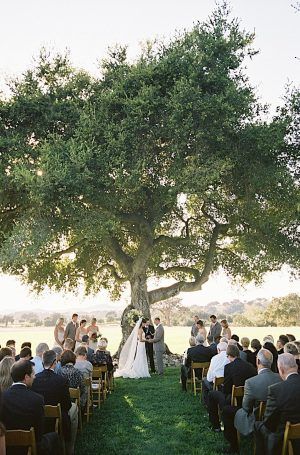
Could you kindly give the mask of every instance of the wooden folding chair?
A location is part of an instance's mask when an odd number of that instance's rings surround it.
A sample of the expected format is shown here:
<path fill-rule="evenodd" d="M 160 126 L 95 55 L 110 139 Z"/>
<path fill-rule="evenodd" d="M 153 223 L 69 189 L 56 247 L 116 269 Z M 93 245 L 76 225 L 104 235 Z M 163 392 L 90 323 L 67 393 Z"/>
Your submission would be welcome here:
<path fill-rule="evenodd" d="M 30 430 L 6 430 L 5 437 L 6 447 L 28 447 L 27 455 L 37 455 L 37 451 L 35 437 L 35 432 L 33 427 L 31 427 Z"/>
<path fill-rule="evenodd" d="M 80 431 L 82 431 L 82 418 L 80 400 L 80 389 L 78 388 L 69 388 L 70 397 L 73 402 L 77 405 L 78 411 L 78 426 Z"/>
<path fill-rule="evenodd" d="M 193 362 L 191 363 L 192 377 L 192 383 L 194 394 L 196 397 L 198 391 L 199 391 L 201 395 L 202 391 L 202 380 L 207 374 L 210 364 L 210 362 Z M 200 379 L 196 377 L 195 369 L 201 369 L 201 377 Z M 198 382 L 200 386 L 198 388 L 197 386 L 197 382 Z"/>
<path fill-rule="evenodd" d="M 297 454 L 293 451 L 292 442 L 293 440 L 300 439 L 300 423 L 296 424 L 291 424 L 290 422 L 286 422 L 286 425 L 284 435 L 283 445 L 281 455 L 295 455 Z"/>
<path fill-rule="evenodd" d="M 58 434 L 61 440 L 63 452 L 65 455 L 65 444 L 63 432 L 62 416 L 61 409 L 61 405 L 59 402 L 56 406 L 52 405 L 44 405 L 44 408 L 45 418 L 50 419 L 55 419 L 55 427 L 54 431 Z"/>
<path fill-rule="evenodd" d="M 260 401 L 259 403 L 259 407 L 257 420 L 260 421 L 262 421 L 264 418 L 264 416 L 266 408 L 266 401 Z"/>
<path fill-rule="evenodd" d="M 84 416 L 86 416 L 87 421 L 88 423 L 91 415 L 92 415 L 93 411 L 93 403 L 92 386 L 92 382 L 91 378 L 84 378 L 85 386 L 87 389 L 87 396 L 88 394 L 86 409 Z"/>
<path fill-rule="evenodd" d="M 224 377 L 218 377 L 220 378 L 215 378 L 213 386 L 213 390 L 219 390 L 220 386 L 224 383 Z"/>
<path fill-rule="evenodd" d="M 237 386 L 233 385 L 232 389 L 231 400 L 231 406 L 240 406 L 241 399 L 243 398 L 244 394 L 244 386 Z M 238 446 L 240 449 L 240 434 L 237 430 L 237 438 Z"/>

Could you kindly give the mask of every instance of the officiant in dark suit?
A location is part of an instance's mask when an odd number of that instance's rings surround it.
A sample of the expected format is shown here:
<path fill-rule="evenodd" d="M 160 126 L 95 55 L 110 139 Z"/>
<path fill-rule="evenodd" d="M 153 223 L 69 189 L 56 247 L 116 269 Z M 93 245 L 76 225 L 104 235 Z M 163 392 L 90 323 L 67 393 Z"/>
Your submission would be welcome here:
<path fill-rule="evenodd" d="M 153 343 L 145 343 L 146 347 L 147 358 L 149 359 L 151 372 L 154 373 L 155 371 L 154 357 L 153 350 Z M 146 321 L 145 327 L 143 327 L 146 339 L 153 339 L 154 337 L 155 330 L 154 326 L 150 324 L 150 320 L 148 318 Z"/>

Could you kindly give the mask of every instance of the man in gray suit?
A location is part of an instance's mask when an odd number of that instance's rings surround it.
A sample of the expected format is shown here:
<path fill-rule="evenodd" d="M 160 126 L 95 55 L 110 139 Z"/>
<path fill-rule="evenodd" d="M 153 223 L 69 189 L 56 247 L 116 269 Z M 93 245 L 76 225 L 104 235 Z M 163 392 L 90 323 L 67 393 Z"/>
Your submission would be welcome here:
<path fill-rule="evenodd" d="M 72 316 L 72 320 L 67 324 L 65 331 L 65 340 L 68 338 L 72 339 L 74 342 L 74 347 L 75 345 L 75 339 L 76 331 L 79 325 L 77 321 L 78 321 L 78 314 L 74 313 Z"/>
<path fill-rule="evenodd" d="M 242 408 L 238 410 L 237 406 L 228 406 L 224 407 L 222 416 L 224 425 L 224 436 L 230 444 L 230 448 L 228 449 L 228 453 L 238 453 L 237 434 L 236 430 L 246 436 L 252 433 L 254 429 L 255 418 L 258 411 L 258 401 L 267 401 L 268 391 L 268 386 L 282 381 L 279 375 L 271 371 L 271 367 L 273 360 L 273 355 L 268 349 L 261 349 L 258 353 L 256 362 L 258 371 L 258 375 L 251 377 L 245 381 L 244 398 L 243 396 Z"/>
<path fill-rule="evenodd" d="M 156 326 L 155 334 L 153 339 L 146 340 L 146 342 L 155 343 L 153 344 L 154 348 L 154 352 L 155 354 L 158 373 L 159 375 L 163 375 L 164 372 L 163 355 L 165 351 L 164 334 L 164 329 L 160 321 L 159 317 L 154 318 L 154 322 Z"/>
<path fill-rule="evenodd" d="M 221 334 L 222 328 L 221 324 L 217 321 L 217 317 L 215 315 L 211 315 L 210 318 L 211 322 L 210 329 L 208 334 L 208 338 L 209 337 L 213 339 L 214 342 L 215 340 L 215 338 L 220 336 Z"/>

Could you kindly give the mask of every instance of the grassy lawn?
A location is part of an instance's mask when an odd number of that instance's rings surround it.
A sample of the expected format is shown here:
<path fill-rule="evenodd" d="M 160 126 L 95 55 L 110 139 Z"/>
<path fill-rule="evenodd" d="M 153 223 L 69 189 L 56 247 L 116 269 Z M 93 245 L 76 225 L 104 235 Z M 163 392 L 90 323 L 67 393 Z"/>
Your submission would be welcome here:
<path fill-rule="evenodd" d="M 179 381 L 179 368 L 167 368 L 165 377 L 161 378 L 155 375 L 150 379 L 141 380 L 123 379 L 116 379 L 116 390 L 110 395 L 101 409 L 96 411 L 90 423 L 85 425 L 76 445 L 76 455 L 82 455 L 88 453 L 95 455 L 108 454 L 138 455 L 142 454 L 168 454 L 221 455 L 224 444 L 223 434 L 214 434 L 209 428 L 207 415 L 200 403 L 199 397 L 195 397 L 190 393 L 181 392 Z"/>

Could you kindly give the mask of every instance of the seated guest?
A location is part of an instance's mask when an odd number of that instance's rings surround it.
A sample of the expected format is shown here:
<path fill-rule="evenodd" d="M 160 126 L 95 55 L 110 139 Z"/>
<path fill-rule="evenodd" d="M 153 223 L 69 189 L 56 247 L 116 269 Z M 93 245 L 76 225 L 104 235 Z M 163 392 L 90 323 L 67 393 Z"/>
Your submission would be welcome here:
<path fill-rule="evenodd" d="M 193 336 L 192 335 L 189 339 L 189 347 L 193 347 L 196 346 L 196 338 Z M 184 351 L 183 356 L 182 363 L 184 366 L 185 362 L 186 358 L 187 358 L 187 354 L 188 348 Z"/>
<path fill-rule="evenodd" d="M 237 346 L 229 343 L 226 352 L 229 362 L 224 368 L 224 382 L 222 390 L 218 391 L 210 391 L 208 394 L 208 409 L 210 422 L 214 431 L 220 431 L 220 425 L 218 407 L 222 410 L 226 404 L 230 404 L 233 385 L 238 386 L 244 386 L 245 380 L 257 374 L 256 369 L 250 363 L 242 361 L 239 357 L 240 352 Z"/>
<path fill-rule="evenodd" d="M 253 350 L 253 359 L 255 360 L 255 364 L 253 365 L 256 365 L 256 358 L 258 353 L 262 347 L 260 341 L 257 339 L 252 339 L 251 343 L 251 347 Z"/>
<path fill-rule="evenodd" d="M 277 347 L 278 355 L 283 354 L 284 352 L 284 345 L 290 341 L 286 335 L 280 335 L 277 342 Z"/>
<path fill-rule="evenodd" d="M 197 345 L 188 349 L 187 353 L 187 357 L 184 365 L 181 366 L 181 382 L 183 391 L 187 391 L 186 385 L 187 379 L 191 377 L 191 366 L 192 362 L 209 362 L 212 357 L 212 353 L 209 347 L 203 346 L 205 339 L 203 335 L 197 335 L 196 340 Z M 195 373 L 199 376 L 200 371 Z"/>
<path fill-rule="evenodd" d="M 0 389 L 3 391 L 7 390 L 12 384 L 13 382 L 11 375 L 11 368 L 15 361 L 13 357 L 9 357 L 7 356 L 2 359 L 0 363 Z"/>
<path fill-rule="evenodd" d="M 202 386 L 202 400 L 207 407 L 208 401 L 208 392 L 213 389 L 213 384 L 216 378 L 224 377 L 224 369 L 225 365 L 229 363 L 226 352 L 228 344 L 224 342 L 219 343 L 217 348 L 218 354 L 212 357 L 209 369 L 207 373 L 207 377 L 203 379 Z"/>
<path fill-rule="evenodd" d="M 109 353 L 111 352 L 107 350 L 108 343 L 108 339 L 105 337 L 101 337 L 100 340 L 104 340 L 102 341 L 106 342 L 105 352 L 109 355 L 112 355 Z M 99 341 L 98 344 L 99 346 Z"/>
<path fill-rule="evenodd" d="M 286 334 L 287 338 L 288 338 L 289 342 L 293 342 L 297 340 L 296 339 L 294 335 L 292 334 Z"/>
<path fill-rule="evenodd" d="M 55 352 L 56 356 L 56 361 L 55 374 L 61 367 L 61 363 L 60 361 L 63 350 L 61 346 L 56 345 L 51 349 Z"/>
<path fill-rule="evenodd" d="M 42 396 L 31 390 L 32 383 L 34 379 L 34 367 L 30 361 L 17 362 L 12 366 L 11 373 L 13 381 L 12 386 L 3 393 L 3 399 L 1 413 L 1 419 L 7 430 L 19 429 L 28 430 L 34 426 L 36 440 L 37 444 L 38 454 L 42 455 L 60 453 L 60 443 L 57 433 L 50 433 L 44 434 L 44 400 Z M 7 448 L 7 454 L 23 453 L 27 454 L 27 447 L 24 451 L 12 448 Z"/>
<path fill-rule="evenodd" d="M 7 347 L 5 347 L 0 349 L 0 361 L 5 357 L 12 357 L 13 355 L 13 353 L 11 349 Z"/>
<path fill-rule="evenodd" d="M 281 381 L 281 379 L 279 375 L 271 371 L 271 366 L 273 361 L 273 357 L 271 352 L 265 349 L 261 349 L 257 356 L 257 365 L 258 375 L 250 378 L 245 381 L 245 387 L 243 400 L 241 410 L 236 406 L 228 405 L 224 406 L 222 415 L 224 426 L 224 436 L 230 444 L 230 448 L 228 452 L 234 453 L 238 452 L 237 434 L 236 429 L 242 434 L 246 436 L 250 434 L 254 431 L 254 424 L 259 408 L 259 401 L 267 401 L 268 387 L 271 385 Z"/>
<path fill-rule="evenodd" d="M 19 356 L 19 360 L 31 360 L 32 358 L 32 352 L 30 348 L 28 347 L 23 347 L 20 352 Z"/>
<path fill-rule="evenodd" d="M 231 336 L 231 340 L 235 340 L 237 342 L 237 346 L 240 351 L 244 350 L 243 349 L 243 348 L 239 343 L 239 336 L 234 334 Z"/>
<path fill-rule="evenodd" d="M 31 349 L 31 342 L 23 342 L 21 345 L 21 350 L 25 347 L 27 347 Z M 17 361 L 20 360 L 20 354 L 19 354 L 15 356 L 15 360 Z"/>
<path fill-rule="evenodd" d="M 293 355 L 296 361 L 298 368 L 298 373 L 300 373 L 300 364 L 298 348 L 294 342 L 289 342 L 284 345 L 284 353 L 289 353 Z"/>
<path fill-rule="evenodd" d="M 300 341 L 294 341 L 294 343 L 296 346 L 298 350 L 299 355 L 300 353 Z"/>
<path fill-rule="evenodd" d="M 214 339 L 210 334 L 207 338 L 208 346 L 209 347 L 211 351 L 213 356 L 217 355 L 218 351 L 217 350 L 217 344 Z"/>
<path fill-rule="evenodd" d="M 35 366 L 35 374 L 37 374 L 41 372 L 44 368 L 42 360 L 43 354 L 44 352 L 49 350 L 49 346 L 45 343 L 39 343 L 36 348 L 36 355 L 32 360 Z"/>
<path fill-rule="evenodd" d="M 14 358 L 16 355 L 16 344 L 15 340 L 8 340 L 6 343 L 6 347 L 8 347 L 12 350 L 12 354 Z"/>
<path fill-rule="evenodd" d="M 75 343 L 73 339 L 69 338 L 66 338 L 64 342 L 63 349 L 64 347 L 64 352 L 69 350 L 72 351 L 73 351 Z"/>
<path fill-rule="evenodd" d="M 69 380 L 69 388 L 80 388 L 80 401 L 81 409 L 85 407 L 87 400 L 87 389 L 85 385 L 83 374 L 79 370 L 74 367 L 76 362 L 76 357 L 74 353 L 70 350 L 66 350 L 61 356 L 61 367 L 58 371 L 57 374 Z"/>
<path fill-rule="evenodd" d="M 75 368 L 79 370 L 83 375 L 84 378 L 90 378 L 92 374 L 93 368 L 93 367 L 92 363 L 87 360 L 87 351 L 86 347 L 82 346 L 79 346 L 76 350 L 75 352 L 76 358 Z"/>
<path fill-rule="evenodd" d="M 82 340 L 82 341 L 81 345 L 85 347 L 87 350 L 87 360 L 90 362 L 92 362 L 92 358 L 94 354 L 94 350 L 90 348 L 89 343 L 89 336 L 87 335 L 83 335 Z"/>
<path fill-rule="evenodd" d="M 246 361 L 252 364 L 254 365 L 252 366 L 256 366 L 255 359 L 253 353 L 249 348 L 250 343 L 250 339 L 246 337 L 244 337 L 241 339 L 241 343 L 243 350 L 243 352 L 246 353 Z"/>
<path fill-rule="evenodd" d="M 240 350 L 238 346 L 238 342 L 234 339 L 232 337 L 229 341 L 228 339 L 228 345 L 232 345 L 237 346 L 240 351 L 240 359 L 246 362 L 247 360 L 247 353 L 242 350 L 244 349 Z"/>
<path fill-rule="evenodd" d="M 269 387 L 269 391 L 267 400 L 265 413 L 263 422 L 255 422 L 256 454 L 261 455 L 272 454 L 277 455 L 281 454 L 283 436 L 287 420 L 292 424 L 300 423 L 300 377 L 295 359 L 290 353 L 285 353 L 278 356 L 278 365 L 279 373 L 283 381 Z M 296 439 L 293 443 L 294 454 L 300 454 L 300 441 Z"/>
<path fill-rule="evenodd" d="M 263 343 L 263 347 L 271 352 L 273 356 L 273 362 L 271 368 L 272 371 L 276 373 L 278 373 L 277 361 L 278 359 L 278 353 L 274 345 L 274 344 L 269 337 L 265 337 Z"/>
<path fill-rule="evenodd" d="M 107 346 L 107 341 L 104 339 L 100 339 L 98 342 L 98 347 L 92 358 L 92 364 L 95 366 L 107 365 L 108 375 L 110 377 L 112 373 L 113 369 L 113 362 L 110 353 L 106 350 Z"/>
<path fill-rule="evenodd" d="M 43 396 L 45 404 L 55 406 L 59 403 L 61 404 L 64 437 L 67 441 L 67 445 L 68 453 L 73 455 L 78 423 L 78 411 L 76 405 L 70 401 L 69 384 L 68 379 L 55 373 L 56 361 L 56 353 L 52 350 L 44 351 L 43 358 L 44 370 L 36 375 L 35 379 L 32 386 L 33 390 Z"/>

